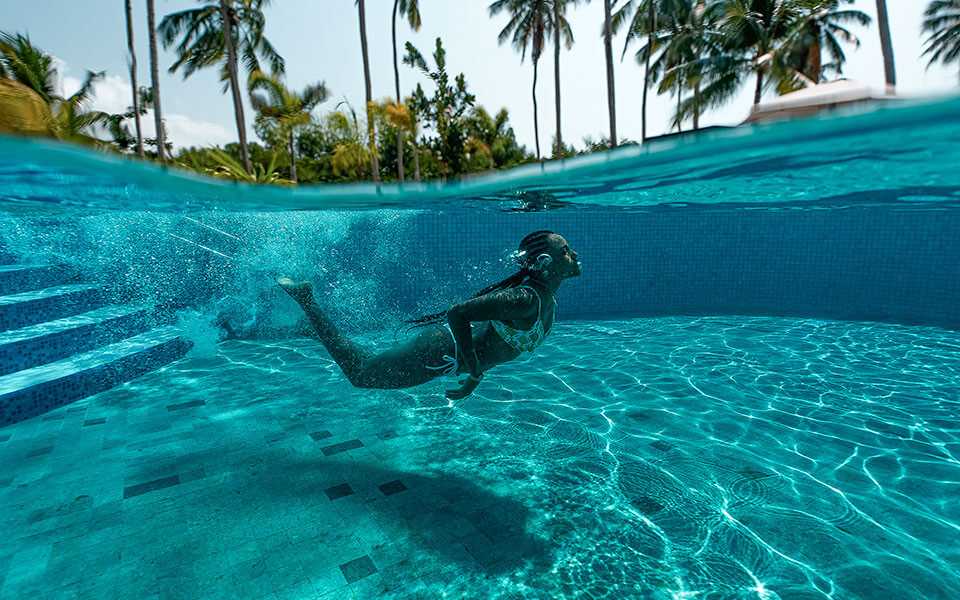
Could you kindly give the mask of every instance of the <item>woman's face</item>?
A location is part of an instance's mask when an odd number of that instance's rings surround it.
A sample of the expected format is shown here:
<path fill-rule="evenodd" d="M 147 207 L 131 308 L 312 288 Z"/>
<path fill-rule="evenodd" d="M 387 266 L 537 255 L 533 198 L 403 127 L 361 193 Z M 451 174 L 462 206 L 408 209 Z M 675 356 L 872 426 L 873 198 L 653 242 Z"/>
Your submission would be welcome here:
<path fill-rule="evenodd" d="M 549 272 L 555 273 L 562 278 L 578 277 L 581 273 L 581 266 L 578 260 L 578 255 L 570 246 L 566 239 L 557 234 L 553 234 L 548 237 L 548 252 L 551 256 L 553 260 L 548 269 Z"/>

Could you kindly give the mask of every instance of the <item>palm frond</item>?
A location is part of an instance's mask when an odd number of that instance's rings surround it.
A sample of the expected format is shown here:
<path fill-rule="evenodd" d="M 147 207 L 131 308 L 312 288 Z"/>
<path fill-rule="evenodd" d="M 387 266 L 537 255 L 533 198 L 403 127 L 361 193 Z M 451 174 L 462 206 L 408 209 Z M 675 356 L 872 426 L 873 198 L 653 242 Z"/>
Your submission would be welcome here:
<path fill-rule="evenodd" d="M 422 25 L 422 20 L 419 8 L 419 0 L 400 0 L 398 8 L 400 14 L 406 17 L 412 30 L 419 31 Z"/>

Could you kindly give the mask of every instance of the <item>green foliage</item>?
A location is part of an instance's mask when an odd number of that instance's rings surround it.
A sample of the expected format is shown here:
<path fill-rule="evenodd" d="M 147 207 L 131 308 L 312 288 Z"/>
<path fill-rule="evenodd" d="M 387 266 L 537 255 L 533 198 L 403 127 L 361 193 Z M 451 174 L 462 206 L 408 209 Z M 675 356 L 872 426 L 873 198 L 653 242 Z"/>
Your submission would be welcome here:
<path fill-rule="evenodd" d="M 220 65 L 221 80 L 226 82 L 229 76 L 228 72 L 223 19 L 219 1 L 210 1 L 199 7 L 184 10 L 165 16 L 157 27 L 163 47 L 168 48 L 175 45 L 177 60 L 168 68 L 171 73 L 182 70 L 184 78 L 188 78 L 198 70 L 212 66 Z M 263 70 L 260 61 L 265 59 L 271 72 L 279 74 L 284 72 L 285 62 L 264 35 L 266 20 L 262 9 L 269 4 L 270 0 L 232 0 L 229 9 L 233 24 L 232 33 L 238 58 L 248 74 Z"/>
<path fill-rule="evenodd" d="M 432 150 L 437 153 L 440 163 L 442 176 L 455 176 L 466 172 L 464 149 L 466 141 L 466 134 L 464 130 L 464 115 L 474 105 L 476 97 L 468 91 L 465 75 L 461 73 L 455 77 L 452 84 L 447 70 L 446 55 L 441 39 L 437 38 L 433 57 L 435 65 L 432 70 L 419 50 L 409 42 L 406 45 L 406 53 L 403 62 L 425 74 L 434 84 L 433 94 L 429 98 L 419 83 L 409 103 L 418 121 L 431 128 L 437 135 L 428 143 Z"/>
<path fill-rule="evenodd" d="M 945 64 L 960 63 L 960 0 L 933 0 L 928 6 L 924 15 L 923 30 L 928 36 L 925 42 L 923 56 L 929 57 L 928 67 L 940 61 Z"/>
<path fill-rule="evenodd" d="M 286 87 L 279 77 L 258 71 L 250 75 L 248 83 L 252 105 L 264 118 L 271 121 L 285 132 L 291 131 L 298 126 L 308 124 L 310 120 L 310 114 L 320 103 L 325 102 L 329 95 L 328 91 L 323 82 L 310 85 L 298 92 Z"/>
<path fill-rule="evenodd" d="M 128 106 L 123 113 L 107 114 L 100 125 L 104 126 L 112 141 L 113 148 L 123 154 L 131 153 L 135 150 L 136 139 L 130 128 L 130 121 L 135 115 L 133 106 Z M 141 116 L 146 114 L 147 110 L 153 107 L 153 97 L 152 88 L 146 87 L 140 87 L 138 91 L 139 101 L 139 112 Z M 157 138 L 147 138 L 143 140 L 145 146 L 154 148 L 152 154 L 149 150 L 145 153 L 152 157 L 156 157 Z M 169 141 L 165 141 L 167 156 L 172 154 L 172 145 Z"/>
<path fill-rule="evenodd" d="M 311 121 L 311 111 L 328 98 L 328 91 L 323 82 L 310 85 L 299 92 L 288 89 L 277 76 L 271 76 L 258 71 L 250 76 L 248 83 L 252 105 L 258 111 L 255 126 L 263 139 L 269 141 L 274 148 L 280 145 L 280 139 L 287 141 L 287 153 L 289 158 L 291 178 L 295 183 L 298 178 L 296 166 L 295 139 L 297 130 Z"/>
<path fill-rule="evenodd" d="M 227 151 L 216 148 L 200 149 L 192 149 L 182 153 L 178 156 L 175 165 L 190 170 L 203 173 L 214 177 L 256 184 L 275 184 L 286 185 L 294 183 L 280 176 L 277 171 L 277 153 L 272 153 L 268 162 L 254 161 L 253 173 L 248 173 L 238 158 Z"/>
<path fill-rule="evenodd" d="M 842 8 L 854 0 L 627 0 L 614 16 L 614 27 L 628 26 L 624 54 L 633 39 L 643 43 L 636 53 L 637 63 L 644 64 L 648 51 L 652 59 L 650 79 L 658 84 L 657 93 L 669 93 L 678 97 L 678 107 L 673 121 L 677 125 L 686 118 L 724 104 L 734 97 L 751 76 L 756 78 L 756 101 L 765 88 L 774 85 L 779 93 L 787 93 L 818 82 L 825 76 L 841 74 L 846 59 L 843 43 L 859 46 L 859 41 L 847 27 L 851 24 L 866 26 L 871 19 L 861 11 Z M 655 12 L 652 22 L 649 15 L 651 6 Z M 824 52 L 829 59 L 825 64 L 821 57 Z"/>
<path fill-rule="evenodd" d="M 33 90 L 47 103 L 52 103 L 56 95 L 56 88 L 57 74 L 52 56 L 34 46 L 27 35 L 0 32 L 0 77 L 13 80 Z"/>
<path fill-rule="evenodd" d="M 69 97 L 60 96 L 55 87 L 58 76 L 52 56 L 34 46 L 26 35 L 4 33 L 0 32 L 0 77 L 12 80 L 30 89 L 48 105 L 50 111 L 49 122 L 46 128 L 49 134 L 66 141 L 90 145 L 98 145 L 102 142 L 93 135 L 96 128 L 107 124 L 109 116 L 105 113 L 88 109 L 93 93 L 93 85 L 102 78 L 104 73 L 88 72 L 80 89 Z"/>
<path fill-rule="evenodd" d="M 498 42 L 502 44 L 509 40 L 515 49 L 521 53 L 521 61 L 525 58 L 528 48 L 531 55 L 531 60 L 535 62 L 539 60 L 544 48 L 546 37 L 552 33 L 553 27 L 553 0 L 496 0 L 487 7 L 491 17 L 495 16 L 502 12 L 506 12 L 510 18 L 507 24 L 500 32 L 498 36 Z"/>

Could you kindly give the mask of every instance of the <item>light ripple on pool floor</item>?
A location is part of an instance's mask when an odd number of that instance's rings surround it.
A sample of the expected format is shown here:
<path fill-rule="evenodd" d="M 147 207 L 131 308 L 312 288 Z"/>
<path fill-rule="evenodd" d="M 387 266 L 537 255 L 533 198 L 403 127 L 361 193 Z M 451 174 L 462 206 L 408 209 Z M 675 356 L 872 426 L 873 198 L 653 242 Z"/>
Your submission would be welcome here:
<path fill-rule="evenodd" d="M 486 435 L 496 457 L 459 453 L 458 468 L 476 471 L 495 481 L 498 465 L 506 482 L 517 470 L 530 478 L 520 478 L 545 536 L 555 545 L 555 568 L 566 572 L 552 591 L 566 594 L 583 587 L 596 596 L 617 597 L 640 590 L 662 595 L 776 596 L 951 597 L 959 593 L 958 553 L 952 540 L 960 533 L 960 470 L 957 417 L 960 411 L 960 333 L 874 324 L 759 318 L 674 318 L 617 322 L 563 324 L 531 363 L 507 366 L 492 373 L 476 395 L 462 404 L 459 417 L 438 426 L 457 431 L 449 437 Z M 566 520 L 574 525 L 562 537 L 551 536 L 551 527 Z M 532 585 L 538 589 L 552 589 L 546 578 Z"/>
<path fill-rule="evenodd" d="M 353 390 L 317 342 L 302 340 L 222 343 L 216 357 L 188 359 L 89 402 L 124 417 L 134 429 L 138 412 L 154 404 L 205 399 L 208 412 L 201 423 L 213 451 L 270 454 L 263 436 L 250 433 L 277 423 L 314 423 L 359 437 L 390 429 L 402 436 L 390 451 L 363 448 L 351 467 L 445 481 L 468 481 L 515 507 L 525 535 L 520 558 L 499 569 L 469 568 L 435 548 L 411 545 L 404 550 L 412 554 L 433 553 L 451 568 L 421 575 L 416 586 L 391 590 L 388 595 L 429 597 L 483 594 L 493 597 L 700 598 L 960 598 L 960 459 L 960 332 L 889 325 L 745 317 L 677 318 L 561 323 L 535 357 L 492 370 L 473 396 L 452 406 L 441 396 L 450 379 L 405 391 Z M 418 521 L 378 515 L 381 531 L 401 531 Z M 257 517 L 269 522 L 270 504 Z"/>

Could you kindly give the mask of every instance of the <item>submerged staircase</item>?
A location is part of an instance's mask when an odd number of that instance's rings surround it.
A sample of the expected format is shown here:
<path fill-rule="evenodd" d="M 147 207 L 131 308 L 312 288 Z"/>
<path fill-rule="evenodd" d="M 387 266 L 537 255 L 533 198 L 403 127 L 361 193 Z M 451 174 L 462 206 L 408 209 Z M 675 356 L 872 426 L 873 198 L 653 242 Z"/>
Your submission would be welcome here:
<path fill-rule="evenodd" d="M 100 285 L 71 282 L 71 272 L 58 265 L 23 264 L 0 264 L 0 427 L 28 419 L 130 380 L 182 357 L 192 345 L 172 325 L 157 325 L 152 309 L 144 306 L 110 304 L 104 289 Z"/>

